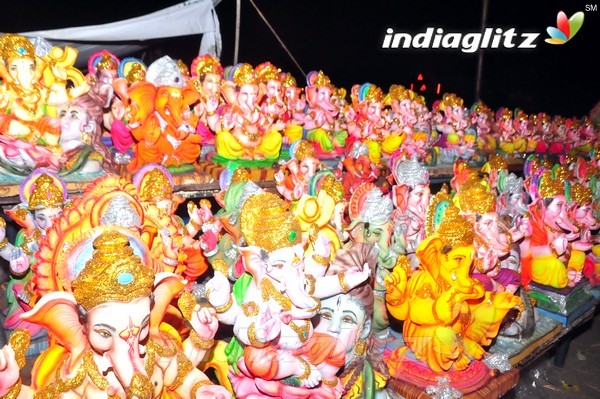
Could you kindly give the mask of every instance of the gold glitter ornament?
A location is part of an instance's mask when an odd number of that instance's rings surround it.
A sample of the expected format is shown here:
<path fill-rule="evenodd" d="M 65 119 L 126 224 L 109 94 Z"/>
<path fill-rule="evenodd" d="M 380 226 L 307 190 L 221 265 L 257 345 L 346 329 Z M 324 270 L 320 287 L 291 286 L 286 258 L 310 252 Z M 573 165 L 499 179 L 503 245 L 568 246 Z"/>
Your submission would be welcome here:
<path fill-rule="evenodd" d="M 334 199 L 336 204 L 341 202 L 344 198 L 344 188 L 342 182 L 336 179 L 333 174 L 327 174 L 323 179 L 321 183 L 320 189 L 326 192 L 330 196 Z"/>
<path fill-rule="evenodd" d="M 139 373 L 135 373 L 132 379 L 130 386 L 125 390 L 128 398 L 134 397 L 141 399 L 151 399 L 153 396 L 154 386 L 148 377 Z"/>
<path fill-rule="evenodd" d="M 470 223 L 459 214 L 459 209 L 452 204 L 449 204 L 445 211 L 443 219 L 437 230 L 437 234 L 445 245 L 450 245 L 451 247 L 464 246 L 468 246 L 473 244 L 474 234 L 471 223 Z"/>
<path fill-rule="evenodd" d="M 294 87 L 298 86 L 297 85 L 297 83 L 294 77 L 289 73 L 285 73 L 281 83 L 283 88 Z"/>
<path fill-rule="evenodd" d="M 210 73 L 221 76 L 223 75 L 223 68 L 220 63 L 218 59 L 208 54 L 200 56 L 193 60 L 191 67 L 193 76 L 203 77 Z"/>
<path fill-rule="evenodd" d="M 109 54 L 105 54 L 107 53 L 101 55 L 101 59 L 96 65 L 96 70 L 117 70 L 118 66 L 116 60 Z"/>
<path fill-rule="evenodd" d="M 269 62 L 266 62 L 259 65 L 254 69 L 260 82 L 266 83 L 271 80 L 280 81 L 281 70 L 274 65 Z"/>
<path fill-rule="evenodd" d="M 253 195 L 245 202 L 242 208 L 240 216 L 241 229 L 246 241 L 249 245 L 257 246 L 269 252 L 279 249 L 292 246 L 301 242 L 301 231 L 300 224 L 293 214 L 289 211 L 287 203 L 274 193 L 265 192 Z"/>
<path fill-rule="evenodd" d="M 26 353 L 29 347 L 30 341 L 30 332 L 25 329 L 15 329 L 11 334 L 9 338 L 8 342 L 11 346 L 15 354 L 15 360 L 19 368 L 23 368 L 26 363 Z"/>
<path fill-rule="evenodd" d="M 0 57 L 5 60 L 8 60 L 12 58 L 28 58 L 35 59 L 35 48 L 32 42 L 23 36 L 14 34 L 5 34 L 0 37 Z"/>
<path fill-rule="evenodd" d="M 294 154 L 295 158 L 299 161 L 303 161 L 305 159 L 309 157 L 316 157 L 315 150 L 313 144 L 305 140 L 301 140 L 296 146 L 294 150 Z"/>
<path fill-rule="evenodd" d="M 570 191 L 570 199 L 580 205 L 584 205 L 592 203 L 593 195 L 591 189 L 577 182 L 572 185 Z"/>
<path fill-rule="evenodd" d="M 154 282 L 154 272 L 147 266 L 142 263 L 140 258 L 135 255 L 126 236 L 116 231 L 105 231 L 93 241 L 94 251 L 92 257 L 72 284 L 73 293 L 78 303 L 88 310 L 105 303 L 114 301 L 119 302 L 130 302 L 138 298 L 151 296 Z"/>
<path fill-rule="evenodd" d="M 476 181 L 466 181 L 460 188 L 458 195 L 459 205 L 462 212 L 469 213 L 476 213 L 481 215 L 495 210 L 496 202 L 496 196 L 490 192 L 480 183 Z"/>
<path fill-rule="evenodd" d="M 65 200 L 63 191 L 55 183 L 53 178 L 49 175 L 44 173 L 36 179 L 35 184 L 28 202 L 28 206 L 30 210 L 36 210 L 63 206 Z"/>
<path fill-rule="evenodd" d="M 166 199 L 173 194 L 173 188 L 169 179 L 158 167 L 148 172 L 142 179 L 140 185 L 140 196 L 143 201 L 159 200 Z"/>
<path fill-rule="evenodd" d="M 241 86 L 249 84 L 252 85 L 257 85 L 259 81 L 257 76 L 253 68 L 250 64 L 244 63 L 235 70 L 233 80 L 237 86 Z"/>
<path fill-rule="evenodd" d="M 179 308 L 185 320 L 191 321 L 192 317 L 193 311 L 197 303 L 195 296 L 191 292 L 186 290 L 181 295 L 177 302 Z"/>
<path fill-rule="evenodd" d="M 552 178 L 550 172 L 546 170 L 542 174 L 539 185 L 538 192 L 542 199 L 552 198 L 558 195 L 564 195 L 565 191 L 563 182 Z"/>
<path fill-rule="evenodd" d="M 312 85 L 320 88 L 325 87 L 331 87 L 331 85 L 329 77 L 322 72 L 324 71 L 318 71 L 318 72 L 314 81 Z"/>
<path fill-rule="evenodd" d="M 239 167 L 234 170 L 231 180 L 231 183 L 229 184 L 233 184 L 239 182 L 245 182 L 250 180 L 250 176 L 249 172 L 245 169 L 241 167 Z"/>

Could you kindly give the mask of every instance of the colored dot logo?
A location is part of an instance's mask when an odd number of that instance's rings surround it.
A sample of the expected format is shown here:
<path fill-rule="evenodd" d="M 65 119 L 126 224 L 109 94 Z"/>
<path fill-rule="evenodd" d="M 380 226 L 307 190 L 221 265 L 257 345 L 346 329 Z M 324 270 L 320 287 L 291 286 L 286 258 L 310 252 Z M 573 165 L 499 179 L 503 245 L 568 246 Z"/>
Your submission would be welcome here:
<path fill-rule="evenodd" d="M 557 27 L 548 27 L 547 32 L 551 38 L 544 39 L 548 43 L 557 45 L 566 43 L 575 36 L 580 29 L 584 21 L 584 12 L 577 12 L 568 19 L 564 12 L 560 11 L 557 16 Z"/>

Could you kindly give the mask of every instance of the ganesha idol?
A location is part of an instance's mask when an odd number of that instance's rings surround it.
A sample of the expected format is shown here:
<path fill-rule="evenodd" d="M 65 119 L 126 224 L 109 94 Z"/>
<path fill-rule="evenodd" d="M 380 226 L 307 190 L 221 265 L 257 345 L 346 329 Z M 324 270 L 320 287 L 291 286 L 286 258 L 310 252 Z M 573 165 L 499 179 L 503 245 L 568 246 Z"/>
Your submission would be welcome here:
<path fill-rule="evenodd" d="M 443 212 L 443 216 L 434 233 L 421 242 L 416 252 L 420 262 L 419 268 L 408 277 L 405 265 L 399 264 L 385 280 L 387 308 L 393 317 L 403 321 L 403 335 L 406 346 L 398 348 L 383 357 L 392 377 L 422 388 L 431 385 L 437 385 L 437 377 L 446 376 L 452 381 L 452 386 L 464 393 L 472 392 L 487 384 L 490 379 L 489 370 L 481 360 L 486 353 L 484 346 L 489 346 L 496 335 L 507 312 L 520 304 L 520 299 L 509 292 L 491 293 L 486 291 L 481 283 L 470 275 L 474 252 L 473 241 L 474 237 L 471 224 L 459 215 L 459 209 L 449 203 Z"/>
<path fill-rule="evenodd" d="M 233 326 L 234 337 L 225 351 L 229 357 L 231 381 L 237 398 L 273 397 L 277 398 L 298 397 L 340 398 L 341 384 L 335 376 L 345 360 L 345 348 L 338 344 L 331 336 L 316 329 L 312 320 L 321 310 L 321 300 L 349 291 L 361 284 L 370 276 L 372 266 L 366 261 L 373 256 L 347 255 L 342 261 L 347 269 L 336 274 L 325 274 L 331 261 L 328 245 L 318 245 L 313 253 L 306 257 L 300 224 L 282 199 L 271 193 L 258 193 L 245 200 L 240 214 L 242 231 L 248 246 L 238 248 L 246 272 L 236 282 L 232 290 L 226 276 L 218 270 L 206 285 L 207 299 L 216 310 L 219 321 Z"/>
<path fill-rule="evenodd" d="M 290 145 L 290 151 L 291 159 L 281 165 L 279 170 L 274 175 L 277 190 L 287 201 L 297 201 L 303 195 L 308 193 L 309 184 L 312 177 L 323 167 L 320 161 L 317 157 L 312 143 L 305 140 L 300 140 Z"/>
<path fill-rule="evenodd" d="M 179 276 L 169 273 L 155 273 L 146 262 L 147 255 L 134 239 L 126 233 L 109 228 L 79 249 L 76 264 L 62 280 L 67 283 L 62 290 L 46 293 L 22 319 L 42 325 L 52 333 L 53 345 L 38 357 L 31 372 L 31 385 L 24 385 L 19 377 L 19 371 L 25 364 L 24 354 L 29 342 L 28 330 L 15 330 L 9 339 L 9 343 L 0 351 L 0 395 L 4 398 L 62 397 L 93 398 L 169 398 L 173 397 L 230 399 L 231 395 L 224 387 L 215 385 L 196 367 L 212 344 L 218 325 L 214 312 L 207 308 L 202 308 L 186 299 L 179 301 L 190 327 L 190 334 L 184 341 L 173 327 L 163 322 L 170 303 L 180 295 L 185 299 L 184 283 Z"/>
<path fill-rule="evenodd" d="M 191 67 L 191 84 L 200 94 L 199 102 L 194 107 L 194 112 L 198 117 L 196 131 L 202 138 L 202 144 L 214 145 L 215 134 L 209 129 L 209 119 L 215 117 L 217 108 L 222 104 L 222 98 L 220 93 L 220 89 L 223 73 L 223 68 L 218 59 L 209 54 L 205 54 L 195 58 L 192 62 Z"/>
<path fill-rule="evenodd" d="M 342 129 L 339 123 L 341 107 L 333 99 L 335 88 L 331 83 L 329 77 L 321 71 L 311 71 L 307 76 L 307 85 L 305 89 L 307 108 L 305 113 L 304 128 L 306 132 L 306 138 L 310 141 L 314 142 L 319 158 L 335 158 L 344 152 L 344 148 L 348 137 L 348 132 Z"/>
<path fill-rule="evenodd" d="M 199 93 L 188 84 L 175 61 L 169 57 L 165 56 L 153 62 L 148 68 L 145 81 L 138 82 L 129 86 L 120 77 L 115 84 L 119 89 L 119 97 L 128 105 L 125 117 L 127 121 L 127 129 L 113 133 L 125 136 L 113 140 L 132 143 L 133 157 L 127 167 L 130 172 L 136 172 L 144 165 L 152 163 L 162 164 L 167 167 L 184 167 L 195 162 L 199 158 L 201 137 L 194 133 L 197 119 L 189 107 L 199 99 Z"/>
<path fill-rule="evenodd" d="M 73 67 L 77 56 L 77 50 L 68 46 L 64 49 L 54 47 L 43 58 L 37 55 L 33 44 L 23 36 L 11 34 L 5 34 L 0 37 L 0 77 L 3 83 L 0 87 L 0 167 L 6 174 L 24 176 L 37 167 L 48 166 L 56 171 L 63 166 L 65 162 L 59 141 L 61 134 L 60 122 L 57 118 L 57 107 L 64 105 L 88 91 L 89 87 L 80 71 Z"/>
<path fill-rule="evenodd" d="M 522 278 L 524 286 L 532 282 L 560 289 L 568 286 L 572 287 L 581 281 L 585 260 L 585 256 L 581 251 L 573 253 L 569 256 L 569 243 L 576 240 L 580 237 L 580 229 L 570 220 L 568 205 L 565 193 L 565 183 L 562 179 L 553 177 L 551 172 L 542 167 L 528 178 L 529 182 L 529 190 L 532 200 L 529 208 L 532 231 L 531 237 L 522 246 Z"/>
<path fill-rule="evenodd" d="M 506 266 L 510 260 L 512 240 L 517 240 L 523 237 L 525 233 L 513 236 L 501 219 L 496 209 L 496 196 L 489 189 L 488 185 L 483 181 L 476 179 L 470 179 L 463 183 L 454 199 L 460 209 L 462 216 L 473 224 L 474 232 L 474 245 L 476 252 L 473 262 L 474 266 L 472 276 L 482 282 L 487 291 L 498 292 L 506 290 L 515 293 L 520 286 L 520 273 Z"/>
<path fill-rule="evenodd" d="M 476 145 L 476 137 L 465 130 L 468 126 L 468 111 L 463 105 L 463 99 L 452 93 L 445 93 L 442 99 L 435 102 L 433 106 L 432 117 L 432 124 L 441 136 L 437 143 L 440 153 L 440 161 L 444 163 L 452 163 L 457 159 L 464 159 L 468 160 L 474 156 Z"/>
<path fill-rule="evenodd" d="M 425 104 L 424 98 L 401 85 L 393 85 L 389 87 L 389 92 L 384 99 L 384 104 L 389 104 L 391 108 L 390 112 L 387 116 L 388 127 L 391 137 L 397 137 L 393 140 L 401 143 L 399 148 L 394 152 L 392 156 L 400 156 L 411 157 L 416 155 L 419 161 L 425 160 L 431 152 L 431 141 L 433 141 L 431 134 L 431 127 L 429 121 L 431 115 Z"/>
<path fill-rule="evenodd" d="M 259 82 L 256 72 L 250 64 L 240 64 L 226 68 L 225 79 L 221 86 L 221 91 L 226 103 L 219 107 L 216 114 L 209 121 L 210 128 L 216 133 L 215 146 L 218 157 L 214 157 L 214 161 L 226 163 L 231 160 L 264 161 L 270 164 L 279 158 L 282 142 L 282 137 L 276 126 L 266 116 L 260 108 L 260 103 L 266 89 L 264 85 Z"/>
<path fill-rule="evenodd" d="M 380 88 L 370 83 L 366 83 L 361 85 L 354 85 L 351 91 L 352 105 L 347 107 L 343 110 L 346 126 L 349 135 L 348 144 L 357 141 L 365 143 L 369 150 L 369 157 L 372 162 L 376 164 L 380 164 L 382 155 L 388 156 L 398 149 L 404 138 L 398 133 L 391 134 L 389 130 L 386 115 L 384 115 L 383 93 Z"/>

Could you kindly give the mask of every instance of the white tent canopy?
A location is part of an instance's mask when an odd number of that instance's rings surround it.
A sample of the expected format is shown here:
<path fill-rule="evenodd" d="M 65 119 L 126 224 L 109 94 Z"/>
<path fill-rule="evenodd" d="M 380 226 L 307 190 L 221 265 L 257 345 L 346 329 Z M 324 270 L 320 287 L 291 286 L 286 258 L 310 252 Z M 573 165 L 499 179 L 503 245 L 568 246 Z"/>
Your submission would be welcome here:
<path fill-rule="evenodd" d="M 221 0 L 190 0 L 143 16 L 116 22 L 98 25 L 26 32 L 19 33 L 31 39 L 42 38 L 57 46 L 69 45 L 76 48 L 79 52 L 78 63 L 86 63 L 90 55 L 99 50 L 106 49 L 121 57 L 127 56 L 147 46 L 142 42 L 148 40 L 202 34 L 198 55 L 207 53 L 219 57 L 222 46 L 219 22 L 214 8 Z M 139 44 L 125 42 L 140 42 Z"/>

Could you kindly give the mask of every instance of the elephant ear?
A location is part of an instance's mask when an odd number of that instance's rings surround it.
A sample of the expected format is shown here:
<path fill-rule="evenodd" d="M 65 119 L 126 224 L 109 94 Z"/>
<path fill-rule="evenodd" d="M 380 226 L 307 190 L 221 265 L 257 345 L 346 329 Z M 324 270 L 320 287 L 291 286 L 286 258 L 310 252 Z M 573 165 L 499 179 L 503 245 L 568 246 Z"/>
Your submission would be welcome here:
<path fill-rule="evenodd" d="M 200 93 L 196 90 L 189 84 L 187 85 L 181 89 L 183 97 L 183 100 L 186 105 L 192 105 L 199 101 L 200 99 Z"/>
<path fill-rule="evenodd" d="M 72 354 L 77 355 L 85 351 L 88 347 L 87 339 L 84 333 L 83 327 L 80 322 L 79 315 L 76 307 L 77 303 L 74 297 L 71 293 L 57 291 L 46 294 L 42 297 L 31 310 L 21 315 L 23 320 L 40 325 L 48 330 L 56 341 L 68 349 Z"/>
<path fill-rule="evenodd" d="M 308 103 L 312 105 L 316 103 L 317 94 L 318 90 L 318 87 L 314 86 L 307 86 L 305 89 L 306 98 Z"/>
<path fill-rule="evenodd" d="M 255 246 L 249 246 L 245 247 L 239 247 L 238 250 L 242 256 L 242 260 L 245 270 L 252 275 L 257 282 L 262 279 L 268 265 L 268 257 L 265 251 L 259 247 Z"/>
<path fill-rule="evenodd" d="M 234 83 L 229 81 L 224 81 L 226 82 L 223 82 L 221 87 L 221 91 L 224 97 L 228 104 L 236 104 L 237 89 L 235 84 Z"/>
<path fill-rule="evenodd" d="M 443 245 L 442 240 L 435 234 L 424 239 L 419 245 L 415 253 L 422 268 L 426 271 L 437 281 L 439 275 L 441 264 L 439 256 L 440 256 Z"/>

